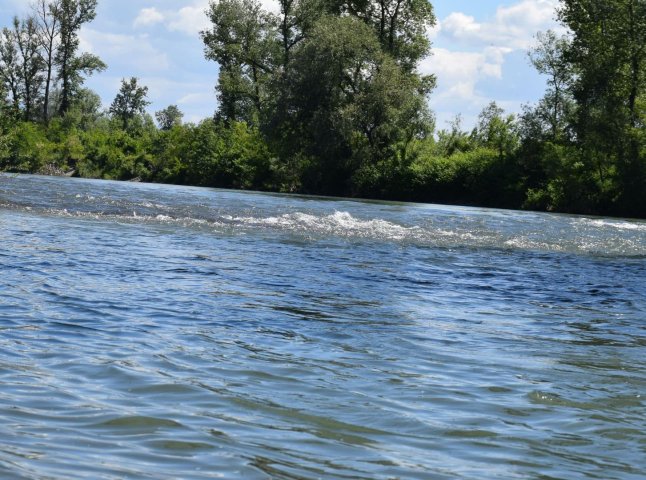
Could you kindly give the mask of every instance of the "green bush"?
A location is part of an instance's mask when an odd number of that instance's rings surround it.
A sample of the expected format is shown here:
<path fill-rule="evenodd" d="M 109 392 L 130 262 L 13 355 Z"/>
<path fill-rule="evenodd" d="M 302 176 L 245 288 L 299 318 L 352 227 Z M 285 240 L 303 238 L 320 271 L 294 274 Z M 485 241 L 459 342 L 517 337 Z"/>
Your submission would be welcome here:
<path fill-rule="evenodd" d="M 3 140 L 4 148 L 3 168 L 12 171 L 30 173 L 38 172 L 48 163 L 56 163 L 54 154 L 55 146 L 47 138 L 46 131 L 42 126 L 28 122 L 19 122 L 14 127 L 9 129 Z"/>
<path fill-rule="evenodd" d="M 273 187 L 272 157 L 267 146 L 257 129 L 249 126 L 244 122 L 233 122 L 229 125 L 211 120 L 206 120 L 188 130 L 180 156 L 185 166 L 182 173 L 182 180 L 186 183 L 215 187 L 253 189 L 266 189 Z"/>

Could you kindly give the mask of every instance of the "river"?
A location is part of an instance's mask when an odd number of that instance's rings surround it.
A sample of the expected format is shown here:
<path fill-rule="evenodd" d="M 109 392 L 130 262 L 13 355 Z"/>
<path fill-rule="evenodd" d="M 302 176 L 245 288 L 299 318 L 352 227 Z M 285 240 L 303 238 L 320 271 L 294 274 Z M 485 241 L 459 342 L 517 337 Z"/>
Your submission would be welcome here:
<path fill-rule="evenodd" d="M 646 471 L 646 223 L 640 221 L 431 205 L 359 201 L 49 177 L 2 175 L 0 183 L 0 478 L 14 479 L 458 479 L 643 479 Z"/>

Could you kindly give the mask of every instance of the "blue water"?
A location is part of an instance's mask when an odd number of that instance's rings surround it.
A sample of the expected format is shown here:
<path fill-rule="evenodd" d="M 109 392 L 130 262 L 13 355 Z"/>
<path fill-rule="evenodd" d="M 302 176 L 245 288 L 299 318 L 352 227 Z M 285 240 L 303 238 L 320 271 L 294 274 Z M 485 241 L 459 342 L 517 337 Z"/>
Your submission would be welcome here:
<path fill-rule="evenodd" d="M 0 177 L 0 478 L 15 479 L 397 479 L 644 479 L 646 470 L 646 222 L 443 206 L 337 200 L 166 186 L 4 175 Z"/>

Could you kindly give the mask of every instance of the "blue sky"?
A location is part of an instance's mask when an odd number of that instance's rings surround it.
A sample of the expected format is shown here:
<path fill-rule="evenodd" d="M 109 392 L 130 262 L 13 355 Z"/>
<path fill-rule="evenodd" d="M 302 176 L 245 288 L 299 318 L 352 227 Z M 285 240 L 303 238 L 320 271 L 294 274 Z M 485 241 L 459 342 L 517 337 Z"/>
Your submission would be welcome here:
<path fill-rule="evenodd" d="M 538 31 L 556 27 L 554 10 L 559 0 L 437 0 L 433 2 L 439 23 L 429 34 L 433 42 L 433 55 L 422 62 L 419 70 L 438 75 L 438 87 L 430 98 L 430 105 L 437 117 L 437 126 L 442 129 L 457 113 L 462 114 L 464 126 L 471 127 L 483 107 L 493 99 L 510 112 L 518 112 L 523 103 L 535 102 L 544 92 L 544 79 L 537 75 L 527 61 L 526 51 Z M 218 70 L 217 64 L 205 60 L 199 31 L 209 27 L 204 12 L 210 0 L 99 0 L 96 19 L 81 31 L 81 47 L 100 56 L 108 65 L 108 70 L 89 79 L 85 84 L 100 94 L 106 108 L 111 103 L 123 77 L 136 76 L 149 87 L 150 113 L 176 103 L 185 114 L 185 121 L 196 121 L 212 115 L 218 105 L 214 91 Z M 14 14 L 22 15 L 29 10 L 29 0 L 1 0 L 0 5 L 0 26 L 8 26 Z M 260 0 L 269 8 L 276 8 L 272 0 Z"/>

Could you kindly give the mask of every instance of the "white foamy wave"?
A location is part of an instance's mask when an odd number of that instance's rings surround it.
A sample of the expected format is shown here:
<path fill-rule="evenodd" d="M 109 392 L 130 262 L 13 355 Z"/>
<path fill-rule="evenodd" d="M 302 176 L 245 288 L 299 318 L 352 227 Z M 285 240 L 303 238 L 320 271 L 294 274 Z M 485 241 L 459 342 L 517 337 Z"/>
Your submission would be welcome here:
<path fill-rule="evenodd" d="M 565 246 L 558 244 L 551 244 L 547 242 L 538 241 L 530 239 L 526 237 L 514 237 L 504 241 L 504 245 L 509 248 L 515 249 L 526 250 L 539 250 L 560 251 L 564 251 L 566 250 Z"/>
<path fill-rule="evenodd" d="M 69 211 L 66 209 L 46 209 L 47 214 L 65 217 L 70 217 L 90 220 L 109 221 L 132 224 L 166 224 L 179 225 L 183 227 L 203 227 L 221 229 L 229 226 L 223 222 L 211 221 L 204 219 L 183 216 L 181 217 L 174 217 L 164 214 L 150 215 L 139 213 L 136 210 L 131 213 L 115 213 L 95 212 Z"/>
<path fill-rule="evenodd" d="M 83 199 L 89 201 L 93 201 L 97 198 L 88 194 L 85 195 L 77 194 L 75 196 L 76 199 Z"/>
<path fill-rule="evenodd" d="M 337 236 L 361 238 L 377 238 L 395 240 L 403 240 L 417 237 L 423 230 L 419 227 L 406 227 L 380 219 L 363 220 L 353 217 L 349 212 L 338 212 L 322 217 L 300 212 L 290 213 L 279 216 L 261 217 L 239 217 L 228 216 L 222 217 L 231 222 L 238 223 L 246 227 L 266 227 L 303 233 L 309 233 L 328 234 Z"/>
<path fill-rule="evenodd" d="M 604 228 L 608 227 L 622 230 L 641 231 L 646 232 L 646 223 L 641 222 L 621 221 L 616 221 L 597 219 L 586 219 L 582 221 L 586 224 L 597 227 Z"/>
<path fill-rule="evenodd" d="M 370 240 L 448 248 L 497 248 L 599 255 L 646 256 L 646 246 L 643 231 L 631 227 L 646 227 L 637 223 L 586 219 L 585 232 L 577 229 L 554 236 L 553 233 L 533 230 L 507 231 L 499 226 L 458 224 L 453 228 L 445 222 L 428 222 L 423 225 L 403 225 L 381 218 L 364 219 L 356 217 L 344 210 L 325 215 L 297 212 L 266 216 L 258 215 L 213 214 L 202 217 L 189 215 L 183 210 L 172 212 L 148 211 L 143 208 L 134 210 L 92 212 L 61 209 L 46 209 L 46 213 L 67 217 L 73 217 L 130 224 L 143 224 L 166 225 L 218 233 L 246 235 L 261 231 L 292 235 L 311 240 L 332 237 L 353 240 Z M 630 226 L 622 231 L 612 230 L 609 236 L 606 224 L 618 228 Z M 586 229 L 604 227 L 606 233 L 597 234 Z"/>

